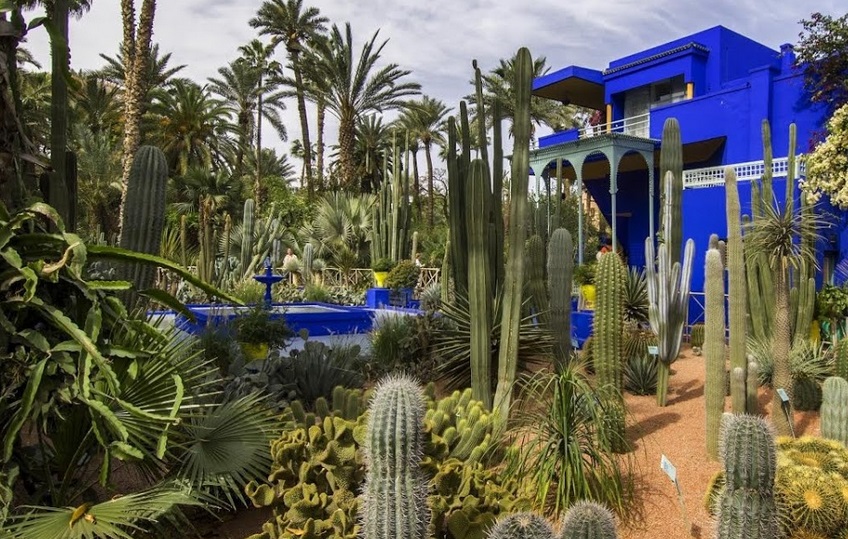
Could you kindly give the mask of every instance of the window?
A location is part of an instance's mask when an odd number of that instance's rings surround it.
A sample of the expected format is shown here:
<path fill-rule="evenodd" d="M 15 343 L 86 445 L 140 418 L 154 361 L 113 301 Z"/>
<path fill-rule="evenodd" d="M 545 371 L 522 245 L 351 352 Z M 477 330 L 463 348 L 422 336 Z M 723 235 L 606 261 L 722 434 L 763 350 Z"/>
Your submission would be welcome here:
<path fill-rule="evenodd" d="M 674 77 L 660 81 L 651 84 L 651 106 L 657 106 L 676 102 L 685 99 L 686 86 L 683 75 L 679 75 Z"/>

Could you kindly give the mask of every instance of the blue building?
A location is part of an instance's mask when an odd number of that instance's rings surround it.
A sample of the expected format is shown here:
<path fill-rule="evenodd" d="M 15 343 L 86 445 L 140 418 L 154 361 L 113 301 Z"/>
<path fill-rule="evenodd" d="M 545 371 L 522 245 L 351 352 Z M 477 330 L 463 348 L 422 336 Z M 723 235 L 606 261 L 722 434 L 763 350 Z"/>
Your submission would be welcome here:
<path fill-rule="evenodd" d="M 644 239 L 656 231 L 659 212 L 659 184 L 660 140 L 664 121 L 672 116 L 680 122 L 684 157 L 683 237 L 697 243 L 692 283 L 694 302 L 703 290 L 703 256 L 711 233 L 726 237 L 724 166 L 734 166 L 738 176 L 743 213 L 750 213 L 750 182 L 763 177 L 762 120 L 768 119 L 772 132 L 774 191 L 780 201 L 784 198 L 787 170 L 789 123 L 797 124 L 797 154 L 807 152 L 814 132 L 822 129 L 826 120 L 823 109 L 811 105 L 805 95 L 802 73 L 794 67 L 795 55 L 789 43 L 775 50 L 720 25 L 611 62 L 605 70 L 572 65 L 534 80 L 533 95 L 598 110 L 592 125 L 539 138 L 538 149 L 531 151 L 530 163 L 537 182 L 556 180 L 558 164 L 563 178 L 591 195 L 613 230 L 613 240 L 622 246 L 631 265 L 644 266 Z M 836 222 L 830 230 L 823 231 L 825 238 L 820 257 L 824 278 L 830 281 L 842 245 L 848 245 L 844 223 Z M 593 257 L 579 241 L 579 261 Z M 696 319 L 701 311 L 693 305 L 692 313 Z"/>

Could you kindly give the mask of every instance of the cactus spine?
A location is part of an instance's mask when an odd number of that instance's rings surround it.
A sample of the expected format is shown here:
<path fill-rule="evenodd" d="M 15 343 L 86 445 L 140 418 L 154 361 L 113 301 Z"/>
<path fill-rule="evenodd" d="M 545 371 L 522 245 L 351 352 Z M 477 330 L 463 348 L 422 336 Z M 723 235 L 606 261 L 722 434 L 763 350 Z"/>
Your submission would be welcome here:
<path fill-rule="evenodd" d="M 489 268 L 490 261 L 489 249 L 487 209 L 489 181 L 486 162 L 476 158 L 471 164 L 466 213 L 468 248 L 468 294 L 471 325 L 470 329 L 471 351 L 471 381 L 474 399 L 483 402 L 488 408 L 492 407 L 491 382 L 491 329 L 492 295 Z"/>
<path fill-rule="evenodd" d="M 571 300 L 573 281 L 573 246 L 570 232 L 564 228 L 558 228 L 553 232 L 548 248 L 548 286 L 550 297 L 550 324 L 556 343 L 554 349 L 554 354 L 559 368 L 565 365 L 569 358 L 571 351 Z"/>
<path fill-rule="evenodd" d="M 654 257 L 654 246 L 650 237 L 645 240 L 646 265 L 647 273 L 646 277 L 649 301 L 649 317 L 651 327 L 658 339 L 658 354 L 659 364 L 657 388 L 657 401 L 660 406 L 666 406 L 670 365 L 678 356 L 682 340 L 683 330 L 687 320 L 690 284 L 694 254 L 694 241 L 690 239 L 686 242 L 683 263 L 671 260 L 666 244 L 660 244 L 658 257 Z"/>
<path fill-rule="evenodd" d="M 549 523 L 543 518 L 536 514 L 528 512 L 522 512 L 509 515 L 503 518 L 499 519 L 488 533 L 487 539 L 554 539 L 555 535 L 553 530 Z"/>
<path fill-rule="evenodd" d="M 120 247 L 143 253 L 159 255 L 162 235 L 165 220 L 166 190 L 168 171 L 166 157 L 160 149 L 150 146 L 141 146 L 136 154 L 131 166 L 126 192 L 126 201 L 123 208 L 123 217 L 121 225 Z M 124 264 L 122 272 L 124 278 L 134 284 L 136 290 L 143 290 L 152 287 L 156 269 L 149 265 L 133 264 Z"/>
<path fill-rule="evenodd" d="M 718 250 L 714 248 L 708 250 L 706 257 L 705 307 L 704 351 L 706 366 L 705 393 L 706 413 L 706 431 L 707 455 L 717 461 L 719 453 L 719 444 L 721 417 L 724 411 L 726 390 L 725 349 L 725 310 L 723 269 L 721 256 Z"/>
<path fill-rule="evenodd" d="M 745 278 L 745 268 L 741 229 L 741 210 L 736 175 L 733 167 L 725 167 L 726 212 L 728 236 L 727 246 L 728 295 L 729 324 L 730 328 L 729 343 L 730 368 L 734 370 L 738 368 L 743 372 L 742 385 L 731 384 L 731 393 L 734 413 L 746 413 L 745 370 L 747 366 L 746 350 L 747 330 L 747 296 Z"/>
<path fill-rule="evenodd" d="M 604 506 L 592 501 L 578 501 L 564 514 L 561 536 L 565 539 L 616 539 L 618 535 L 613 514 Z"/>
<path fill-rule="evenodd" d="M 544 246 L 542 238 L 538 235 L 533 235 L 525 242 L 526 258 L 528 265 L 526 274 L 527 280 L 527 291 L 531 305 L 535 312 L 535 314 L 544 326 L 548 326 L 549 322 L 549 316 L 548 293 L 545 284 L 544 272 L 545 264 Z"/>
<path fill-rule="evenodd" d="M 841 377 L 833 376 L 825 380 L 822 387 L 821 422 L 821 428 L 822 436 L 839 441 L 844 445 L 848 446 L 848 381 Z"/>
<path fill-rule="evenodd" d="M 495 404 L 501 418 L 508 418 L 516 376 L 524 273 L 523 249 L 525 238 L 525 231 L 522 225 L 525 221 L 528 209 L 529 155 L 531 126 L 530 105 L 533 61 L 528 48 L 521 48 L 516 55 L 513 86 L 515 98 L 514 106 L 513 136 L 514 146 L 511 164 L 509 251 L 507 255 L 503 288 L 504 294 L 498 362 L 498 382 L 495 395 Z"/>
<path fill-rule="evenodd" d="M 253 199 L 248 199 L 244 201 L 242 227 L 241 250 L 240 255 L 241 272 L 244 277 L 252 260 L 253 251 L 255 222 L 254 216 L 255 204 Z"/>
<path fill-rule="evenodd" d="M 385 378 L 378 386 L 369 409 L 365 449 L 366 478 L 362 496 L 363 520 L 361 535 L 364 539 L 393 539 L 398 538 L 425 539 L 429 517 L 426 503 L 427 485 L 420 468 L 424 439 L 423 423 L 425 412 L 425 398 L 419 385 L 407 376 Z"/>
<path fill-rule="evenodd" d="M 723 421 L 722 446 L 721 450 L 726 482 L 725 489 L 720 498 L 716 535 L 718 539 L 734 539 L 738 538 L 759 539 L 773 538 L 780 536 L 774 494 L 776 462 L 776 450 L 769 424 L 759 417 L 747 415 L 734 415 Z"/>

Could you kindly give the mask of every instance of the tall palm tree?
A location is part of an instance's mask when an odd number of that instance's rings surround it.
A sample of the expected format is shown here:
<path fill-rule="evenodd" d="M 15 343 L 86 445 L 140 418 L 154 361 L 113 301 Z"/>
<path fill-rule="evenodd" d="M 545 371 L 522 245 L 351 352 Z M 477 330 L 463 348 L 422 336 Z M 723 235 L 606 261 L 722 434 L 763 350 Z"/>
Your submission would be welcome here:
<path fill-rule="evenodd" d="M 184 175 L 175 177 L 170 187 L 171 206 L 179 214 L 192 215 L 198 212 L 202 204 L 206 203 L 214 215 L 221 217 L 225 212 L 232 214 L 238 211 L 239 206 L 242 202 L 241 193 L 241 184 L 236 178 L 224 171 L 211 172 L 208 168 L 200 166 L 191 166 Z"/>
<path fill-rule="evenodd" d="M 144 78 L 147 82 L 146 97 L 152 91 L 165 86 L 174 76 L 185 68 L 185 64 L 170 66 L 172 53 L 165 53 L 160 56 L 160 49 L 158 44 L 152 43 L 149 51 Z M 124 63 L 124 58 L 120 52 L 113 58 L 101 52 L 100 57 L 107 63 L 99 72 L 107 80 L 124 88 L 127 69 Z M 149 99 L 145 99 L 143 103 L 149 103 Z"/>
<path fill-rule="evenodd" d="M 325 43 L 317 43 L 317 51 L 321 58 L 319 69 L 326 79 L 328 92 L 327 108 L 339 121 L 339 147 L 341 182 L 343 187 L 353 186 L 355 169 L 353 159 L 357 117 L 364 114 L 402 108 L 406 102 L 404 98 L 418 94 L 420 88 L 419 84 L 402 80 L 410 71 L 400 69 L 396 63 L 377 68 L 376 64 L 388 40 L 377 45 L 378 30 L 362 48 L 358 60 L 354 61 L 354 51 L 351 27 L 347 22 L 344 33 L 334 24 L 330 39 Z"/>
<path fill-rule="evenodd" d="M 49 74 L 45 72 L 28 72 L 20 71 L 18 75 L 20 102 L 20 113 L 21 121 L 31 141 L 36 147 L 40 153 L 44 154 L 48 151 L 50 134 L 50 91 L 51 83 Z"/>
<path fill-rule="evenodd" d="M 235 130 L 230 122 L 229 111 L 225 104 L 213 98 L 207 86 L 202 87 L 189 81 L 177 80 L 165 91 L 160 91 L 150 110 L 149 118 L 154 127 L 151 131 L 151 138 L 155 144 L 159 146 L 168 157 L 171 170 L 178 175 L 184 175 L 192 165 L 203 166 L 208 170 L 221 164 L 223 155 L 231 142 L 229 135 Z"/>
<path fill-rule="evenodd" d="M 440 100 L 424 95 L 421 99 L 410 103 L 409 108 L 411 112 L 412 131 L 423 144 L 427 168 L 428 218 L 429 225 L 434 226 L 434 194 L 432 149 L 433 141 L 440 145 L 445 143 L 444 131 L 447 117 L 451 109 Z"/>
<path fill-rule="evenodd" d="M 81 124 L 87 126 L 93 133 L 98 134 L 102 132 L 114 133 L 119 127 L 121 118 L 121 105 L 118 98 L 118 86 L 106 81 L 96 72 L 84 72 L 75 77 L 79 83 L 72 91 L 72 101 L 71 112 L 74 124 Z"/>
<path fill-rule="evenodd" d="M 104 130 L 94 130 L 89 124 L 78 123 L 74 135 L 78 160 L 78 178 L 80 210 L 89 235 L 93 236 L 99 228 L 106 238 L 111 238 L 113 233 L 117 232 L 119 225 L 116 218 L 121 192 L 120 178 L 121 168 L 119 145 L 114 133 Z"/>
<path fill-rule="evenodd" d="M 250 22 L 251 27 L 260 29 L 260 35 L 271 35 L 275 44 L 281 42 L 285 45 L 295 79 L 298 108 L 301 126 L 301 136 L 303 144 L 307 186 L 311 189 L 311 145 L 306 110 L 303 77 L 300 62 L 300 53 L 313 36 L 325 31 L 328 19 L 320 14 L 319 10 L 314 7 L 303 8 L 303 0 L 266 0 L 260 7 L 256 16 Z"/>
<path fill-rule="evenodd" d="M 278 112 L 286 108 L 283 100 L 285 94 L 278 91 L 282 69 L 279 63 L 271 60 L 274 50 L 274 45 L 266 45 L 257 38 L 245 45 L 238 48 L 242 56 L 240 60 L 248 65 L 256 75 L 256 120 L 254 161 L 256 165 L 254 179 L 254 196 L 257 202 L 261 204 L 263 199 L 257 195 L 261 190 L 260 183 L 263 177 L 262 166 L 262 120 L 267 117 L 277 131 L 279 138 L 284 142 L 287 138 L 286 130 Z"/>
<path fill-rule="evenodd" d="M 219 78 L 209 77 L 210 91 L 219 98 L 236 120 L 236 131 L 238 139 L 236 150 L 236 161 L 234 165 L 234 173 L 241 177 L 245 150 L 249 148 L 255 124 L 253 113 L 256 106 L 256 93 L 258 85 L 257 72 L 246 63 L 236 60 L 218 69 Z"/>
<path fill-rule="evenodd" d="M 392 130 L 392 125 L 383 124 L 382 117 L 375 114 L 371 114 L 364 117 L 360 117 L 357 122 L 354 159 L 359 165 L 356 173 L 363 178 L 362 192 L 371 192 L 379 188 L 382 178 L 384 156 L 391 160 Z"/>

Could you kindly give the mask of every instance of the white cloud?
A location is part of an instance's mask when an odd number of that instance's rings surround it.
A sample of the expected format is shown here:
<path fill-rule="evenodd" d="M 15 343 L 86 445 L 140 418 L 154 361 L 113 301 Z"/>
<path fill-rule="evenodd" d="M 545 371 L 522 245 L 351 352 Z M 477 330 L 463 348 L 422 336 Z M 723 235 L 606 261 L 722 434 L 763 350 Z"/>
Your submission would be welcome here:
<path fill-rule="evenodd" d="M 380 28 L 380 39 L 390 39 L 382 58 L 412 71 L 412 78 L 422 84 L 423 91 L 456 107 L 462 97 L 470 92 L 471 60 L 477 58 L 483 70 L 496 66 L 498 59 L 511 56 L 519 46 L 528 46 L 534 55 L 545 55 L 552 70 L 573 64 L 601 69 L 614 59 L 720 24 L 775 48 L 786 42 L 796 42 L 799 30 L 798 21 L 816 11 L 840 16 L 845 6 L 835 0 L 810 0 L 804 3 L 781 0 L 577 0 L 569 3 L 559 0 L 364 0 L 317 0 L 310 3 L 339 26 L 351 21 L 356 42 L 361 44 Z M 259 7 L 260 0 L 160 0 L 157 5 L 154 38 L 164 52 L 173 52 L 172 63 L 188 65 L 183 74 L 200 82 L 215 75 L 217 69 L 236 57 L 238 47 L 257 35 L 248 23 Z M 98 53 L 116 54 L 121 36 L 121 20 L 118 0 L 95 0 L 90 12 L 71 24 L 72 67 L 95 70 L 103 65 Z M 46 34 L 41 28 L 33 33 L 27 46 L 45 66 L 50 64 Z M 294 102 L 286 113 L 290 137 L 299 138 L 299 125 Z M 289 148 L 269 130 L 264 136 L 268 142 L 284 152 Z M 328 142 L 335 142 L 334 123 L 329 124 Z"/>

